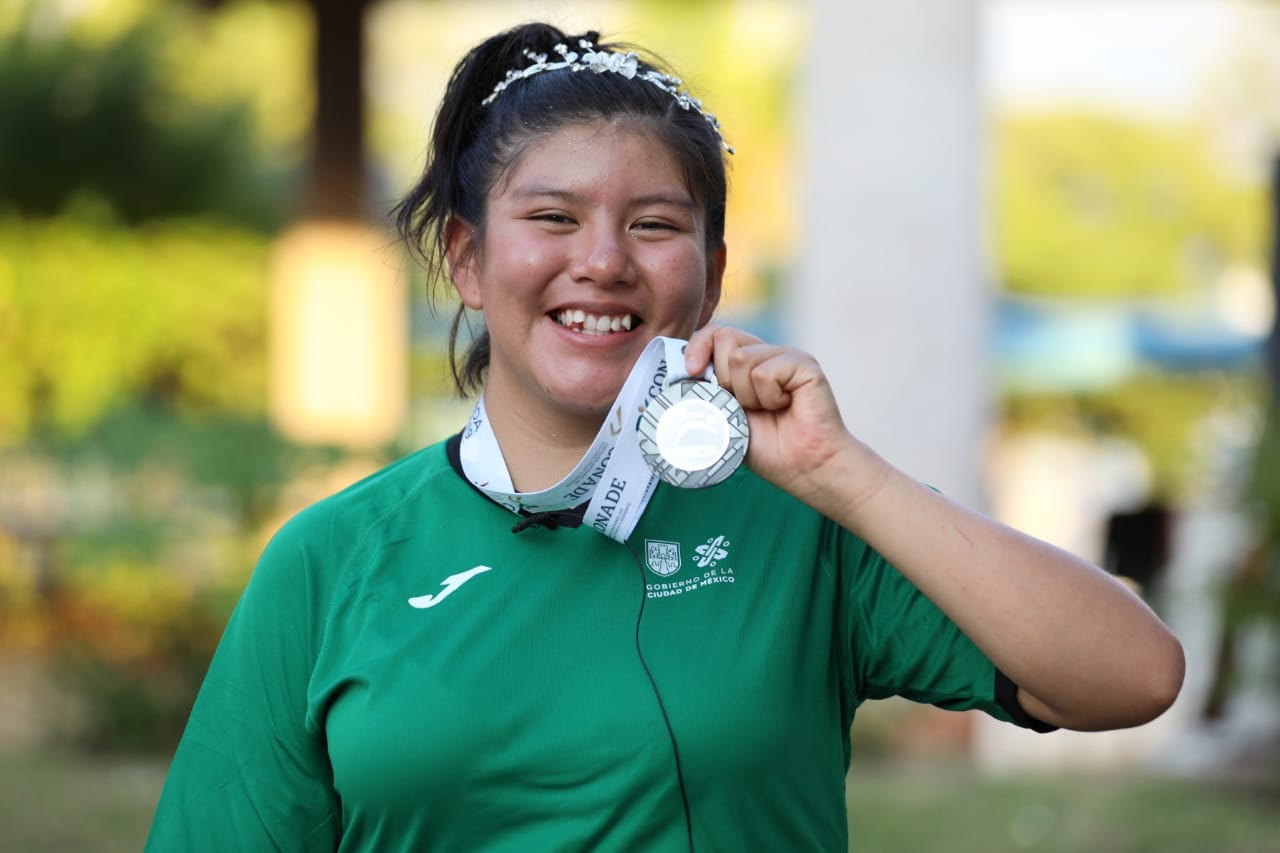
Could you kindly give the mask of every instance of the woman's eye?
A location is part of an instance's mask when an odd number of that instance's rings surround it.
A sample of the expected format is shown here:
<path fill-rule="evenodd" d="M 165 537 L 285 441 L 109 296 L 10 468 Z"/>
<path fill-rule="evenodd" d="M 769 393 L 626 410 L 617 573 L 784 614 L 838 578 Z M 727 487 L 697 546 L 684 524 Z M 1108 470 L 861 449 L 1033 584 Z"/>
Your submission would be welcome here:
<path fill-rule="evenodd" d="M 635 227 L 640 230 L 645 231 L 679 230 L 674 224 L 662 221 L 655 221 L 645 220 L 647 221 L 638 222 Z"/>

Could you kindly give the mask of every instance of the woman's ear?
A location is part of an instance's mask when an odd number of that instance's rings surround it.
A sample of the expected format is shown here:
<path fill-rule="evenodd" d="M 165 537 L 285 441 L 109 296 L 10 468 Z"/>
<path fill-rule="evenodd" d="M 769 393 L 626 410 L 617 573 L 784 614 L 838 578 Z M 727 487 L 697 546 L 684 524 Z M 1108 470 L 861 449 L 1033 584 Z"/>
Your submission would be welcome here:
<path fill-rule="evenodd" d="M 722 291 L 722 283 L 727 261 L 727 247 L 722 243 L 720 247 L 710 253 L 708 257 L 704 301 L 696 328 L 701 328 L 710 322 L 720 300 Z"/>
<path fill-rule="evenodd" d="M 471 224 L 455 216 L 450 218 L 445 230 L 446 246 L 446 257 L 450 279 L 465 306 L 474 310 L 481 310 L 483 306 L 479 285 L 478 264 L 478 247 L 476 243 L 477 229 Z"/>

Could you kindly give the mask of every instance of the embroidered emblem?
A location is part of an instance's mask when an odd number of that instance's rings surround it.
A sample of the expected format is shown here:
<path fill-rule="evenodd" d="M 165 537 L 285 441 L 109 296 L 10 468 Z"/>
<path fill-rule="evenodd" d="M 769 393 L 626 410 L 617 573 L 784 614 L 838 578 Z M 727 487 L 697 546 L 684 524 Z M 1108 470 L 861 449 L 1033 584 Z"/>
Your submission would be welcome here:
<path fill-rule="evenodd" d="M 722 535 L 708 540 L 705 544 L 698 546 L 695 550 L 699 556 L 696 562 L 697 568 L 704 568 L 715 567 L 719 561 L 728 558 L 728 549 L 731 543 Z"/>
<path fill-rule="evenodd" d="M 658 540 L 646 540 L 646 564 L 649 570 L 660 576 L 668 576 L 677 572 L 681 566 L 680 547 L 678 543 Z"/>

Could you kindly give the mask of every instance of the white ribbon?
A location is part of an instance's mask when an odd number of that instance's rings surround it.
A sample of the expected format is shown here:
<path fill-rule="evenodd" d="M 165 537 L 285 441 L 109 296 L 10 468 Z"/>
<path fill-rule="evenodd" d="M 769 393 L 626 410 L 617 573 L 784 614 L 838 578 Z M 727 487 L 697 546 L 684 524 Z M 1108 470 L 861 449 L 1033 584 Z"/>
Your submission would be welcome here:
<path fill-rule="evenodd" d="M 684 351 L 686 340 L 658 336 L 646 346 L 630 373 L 609 414 L 585 455 L 565 478 L 549 488 L 534 492 L 516 492 L 496 437 L 487 417 L 482 393 L 461 439 L 460 455 L 463 472 L 469 481 L 494 501 L 518 514 L 572 509 L 590 498 L 583 523 L 621 543 L 629 537 L 656 488 L 658 478 L 641 455 L 636 430 L 645 405 L 668 385 L 690 377 L 685 366 Z M 714 374 L 709 366 L 707 376 L 714 382 Z"/>

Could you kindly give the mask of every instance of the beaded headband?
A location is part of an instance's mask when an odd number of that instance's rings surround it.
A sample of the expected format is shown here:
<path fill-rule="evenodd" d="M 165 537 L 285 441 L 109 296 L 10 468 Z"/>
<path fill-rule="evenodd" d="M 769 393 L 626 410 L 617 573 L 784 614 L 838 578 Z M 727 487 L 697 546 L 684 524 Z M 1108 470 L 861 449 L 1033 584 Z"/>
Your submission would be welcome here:
<path fill-rule="evenodd" d="M 704 117 L 727 152 L 733 155 L 734 149 L 725 141 L 718 122 L 714 115 L 704 110 L 700 101 L 681 90 L 682 80 L 655 70 L 640 70 L 638 56 L 634 52 L 618 53 L 598 49 L 590 40 L 582 39 L 577 43 L 583 52 L 573 51 L 563 43 L 554 46 L 553 51 L 561 57 L 562 61 L 549 62 L 547 55 L 525 50 L 523 54 L 533 62 L 526 67 L 510 69 L 503 80 L 496 84 L 490 95 L 482 101 L 482 105 L 490 105 L 510 84 L 543 72 L 566 69 L 576 72 L 586 70 L 596 73 L 617 73 L 628 79 L 639 79 L 650 83 L 668 93 L 683 110 L 695 110 Z"/>

